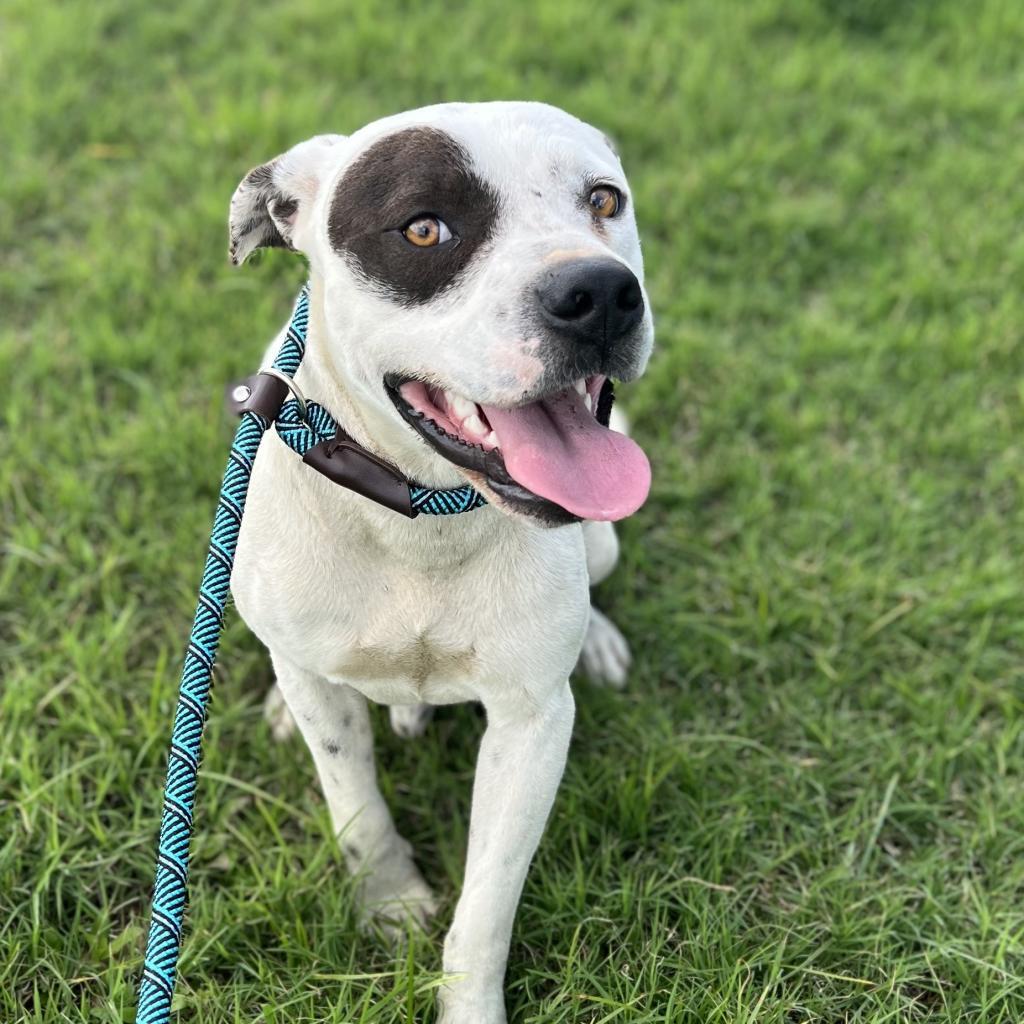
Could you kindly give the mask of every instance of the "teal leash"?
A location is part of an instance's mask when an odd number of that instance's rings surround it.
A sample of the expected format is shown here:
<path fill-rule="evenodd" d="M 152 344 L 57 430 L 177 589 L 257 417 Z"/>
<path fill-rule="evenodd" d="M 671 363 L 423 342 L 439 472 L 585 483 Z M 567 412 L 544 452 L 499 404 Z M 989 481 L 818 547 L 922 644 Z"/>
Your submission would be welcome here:
<path fill-rule="evenodd" d="M 135 1024 L 165 1024 L 169 1020 L 188 896 L 189 853 L 203 727 L 208 713 L 212 676 L 229 592 L 230 580 L 252 469 L 261 440 L 273 421 L 283 441 L 308 461 L 307 453 L 323 452 L 328 461 L 336 449 L 346 447 L 343 433 L 323 407 L 305 401 L 290 384 L 304 356 L 308 321 L 308 285 L 298 297 L 284 341 L 268 375 L 286 382 L 297 398 L 279 404 L 275 417 L 244 409 L 232 444 L 220 493 L 181 678 L 166 777 L 150 923 Z M 399 509 L 407 514 L 450 515 L 478 508 L 486 502 L 471 486 L 439 490 L 410 483 L 390 467 L 391 481 L 409 487 Z M 352 443 L 358 461 L 372 460 L 379 471 L 381 464 Z M 350 487 L 347 477 L 331 476 Z"/>

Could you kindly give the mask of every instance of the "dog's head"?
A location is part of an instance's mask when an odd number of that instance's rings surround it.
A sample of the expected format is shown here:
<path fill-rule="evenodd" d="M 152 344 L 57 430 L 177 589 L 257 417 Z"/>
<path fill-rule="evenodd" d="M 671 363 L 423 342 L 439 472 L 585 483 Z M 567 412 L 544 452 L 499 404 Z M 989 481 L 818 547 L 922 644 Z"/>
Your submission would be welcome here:
<path fill-rule="evenodd" d="M 330 360 L 361 402 L 376 406 L 411 441 L 420 438 L 498 506 L 555 524 L 580 518 L 618 519 L 632 513 L 645 500 L 651 476 L 645 455 L 632 440 L 607 428 L 612 379 L 634 380 L 645 368 L 654 338 L 631 195 L 618 156 L 603 133 L 558 109 L 535 103 L 442 104 L 375 122 L 349 136 L 318 136 L 248 173 L 230 203 L 231 259 L 237 264 L 260 246 L 283 246 L 304 252 L 322 287 Z"/>

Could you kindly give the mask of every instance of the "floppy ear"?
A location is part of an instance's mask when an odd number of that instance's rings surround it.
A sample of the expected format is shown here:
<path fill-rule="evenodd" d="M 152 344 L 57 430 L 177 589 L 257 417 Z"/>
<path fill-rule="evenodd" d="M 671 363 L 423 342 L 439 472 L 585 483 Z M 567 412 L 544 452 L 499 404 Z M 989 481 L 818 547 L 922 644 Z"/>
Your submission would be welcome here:
<path fill-rule="evenodd" d="M 233 264 L 238 266 L 258 247 L 279 247 L 304 250 L 311 208 L 322 180 L 338 155 L 336 148 L 346 137 L 338 135 L 320 135 L 298 144 L 283 154 L 251 170 L 242 180 L 231 199 L 229 219 L 230 257 Z"/>

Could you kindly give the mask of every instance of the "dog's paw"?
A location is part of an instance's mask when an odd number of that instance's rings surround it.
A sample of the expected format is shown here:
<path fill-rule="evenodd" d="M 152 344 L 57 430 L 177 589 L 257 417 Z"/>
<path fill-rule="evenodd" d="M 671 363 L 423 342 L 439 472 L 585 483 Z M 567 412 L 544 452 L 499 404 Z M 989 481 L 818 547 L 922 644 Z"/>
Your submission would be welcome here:
<path fill-rule="evenodd" d="M 437 1024 L 508 1024 L 502 991 L 489 990 L 482 993 L 474 993 L 468 990 L 473 979 L 466 977 L 456 975 L 438 990 L 438 1011 Z"/>
<path fill-rule="evenodd" d="M 431 888 L 423 878 L 407 850 L 409 845 L 403 841 L 400 848 L 361 869 L 358 888 L 363 926 L 378 931 L 390 942 L 399 943 L 406 939 L 410 928 L 425 930 L 438 908 L 437 900 Z"/>
<path fill-rule="evenodd" d="M 279 742 L 289 739 L 296 732 L 296 723 L 276 682 L 267 692 L 263 705 L 263 716 L 270 728 L 273 738 Z"/>
<path fill-rule="evenodd" d="M 409 739 L 420 737 L 424 734 L 434 712 L 434 706 L 426 704 L 392 705 L 389 710 L 390 723 L 393 730 L 398 736 Z"/>
<path fill-rule="evenodd" d="M 631 657 L 628 643 L 613 622 L 592 605 L 588 625 L 577 667 L 595 684 L 621 690 L 626 683 L 631 662 Z"/>

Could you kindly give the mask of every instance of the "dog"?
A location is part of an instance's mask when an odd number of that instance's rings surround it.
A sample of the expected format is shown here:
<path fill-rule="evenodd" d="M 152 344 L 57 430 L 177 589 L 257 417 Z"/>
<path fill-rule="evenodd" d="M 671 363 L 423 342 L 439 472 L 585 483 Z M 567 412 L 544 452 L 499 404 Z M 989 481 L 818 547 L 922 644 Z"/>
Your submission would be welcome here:
<path fill-rule="evenodd" d="M 464 883 L 444 945 L 438 1019 L 444 1024 L 506 1024 L 503 985 L 515 909 L 563 772 L 575 713 L 569 678 L 579 660 L 590 679 L 621 687 L 629 665 L 628 646 L 617 629 L 590 601 L 589 588 L 608 576 L 618 556 L 614 522 L 636 511 L 648 494 L 651 468 L 638 444 L 606 424 L 609 381 L 634 381 L 644 370 L 653 346 L 653 326 L 630 190 L 614 146 L 599 130 L 556 108 L 537 103 L 440 104 L 378 120 L 349 135 L 317 135 L 247 173 L 230 200 L 230 256 L 237 265 L 260 247 L 286 247 L 306 256 L 310 279 L 307 353 L 295 381 L 368 450 L 426 487 L 473 485 L 488 504 L 471 512 L 443 518 L 406 519 L 312 472 L 271 430 L 264 436 L 254 468 L 231 583 L 237 610 L 271 655 L 277 685 L 267 703 L 279 733 L 293 719 L 312 754 L 346 863 L 358 879 L 363 911 L 403 933 L 409 918 L 423 925 L 436 904 L 377 787 L 368 701 L 389 706 L 392 725 L 404 737 L 422 733 L 434 706 L 476 700 L 487 712 L 474 783 Z M 285 336 L 283 328 L 265 355 L 268 366 Z"/>

